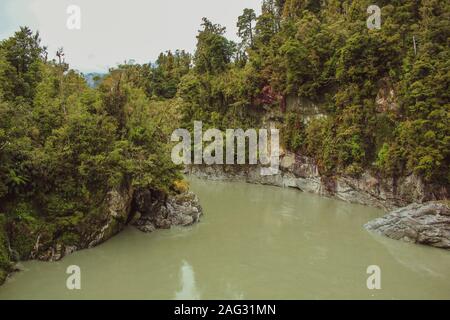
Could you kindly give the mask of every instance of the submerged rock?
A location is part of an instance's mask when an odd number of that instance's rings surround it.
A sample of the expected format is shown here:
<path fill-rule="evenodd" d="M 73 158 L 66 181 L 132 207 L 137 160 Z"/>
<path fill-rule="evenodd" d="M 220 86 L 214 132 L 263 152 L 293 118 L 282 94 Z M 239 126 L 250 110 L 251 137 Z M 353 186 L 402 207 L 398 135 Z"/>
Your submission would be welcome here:
<path fill-rule="evenodd" d="M 199 203 L 198 197 L 193 192 L 187 192 L 176 195 L 170 195 L 162 198 L 160 194 L 152 195 L 150 191 L 147 191 L 136 197 L 137 201 L 136 206 L 139 213 L 137 218 L 131 223 L 143 232 L 152 232 L 158 229 L 169 229 L 173 226 L 189 226 L 199 221 L 202 214 L 202 209 Z"/>
<path fill-rule="evenodd" d="M 424 204 L 412 204 L 406 207 L 396 210 L 381 218 L 372 221 L 364 226 L 367 230 L 375 232 L 396 240 L 400 240 L 412 243 L 423 244 L 446 249 L 450 249 L 450 207 L 446 204 L 438 202 L 431 202 Z"/>

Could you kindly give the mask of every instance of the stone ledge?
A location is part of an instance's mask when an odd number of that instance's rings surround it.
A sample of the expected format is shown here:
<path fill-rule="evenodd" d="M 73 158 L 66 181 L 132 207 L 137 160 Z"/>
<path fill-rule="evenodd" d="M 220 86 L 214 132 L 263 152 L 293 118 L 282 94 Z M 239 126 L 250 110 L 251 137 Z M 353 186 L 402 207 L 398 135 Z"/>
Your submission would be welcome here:
<path fill-rule="evenodd" d="M 412 243 L 428 245 L 439 248 L 450 249 L 450 208 L 447 204 L 439 202 L 431 202 L 423 204 L 412 204 L 406 207 L 394 211 L 381 218 L 376 219 L 368 223 L 364 227 L 368 230 L 386 236 L 393 239 Z"/>

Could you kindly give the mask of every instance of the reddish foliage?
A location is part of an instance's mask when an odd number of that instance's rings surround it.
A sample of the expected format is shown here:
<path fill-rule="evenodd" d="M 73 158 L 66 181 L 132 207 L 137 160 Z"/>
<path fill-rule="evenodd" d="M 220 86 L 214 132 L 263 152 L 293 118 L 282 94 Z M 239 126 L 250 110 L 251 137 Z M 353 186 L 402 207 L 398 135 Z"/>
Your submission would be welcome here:
<path fill-rule="evenodd" d="M 281 94 L 274 91 L 272 87 L 270 85 L 266 85 L 262 90 L 259 96 L 258 95 L 255 101 L 256 105 L 273 105 L 273 104 L 278 102 L 282 111 L 285 112 L 286 108 L 286 101 L 285 97 Z"/>

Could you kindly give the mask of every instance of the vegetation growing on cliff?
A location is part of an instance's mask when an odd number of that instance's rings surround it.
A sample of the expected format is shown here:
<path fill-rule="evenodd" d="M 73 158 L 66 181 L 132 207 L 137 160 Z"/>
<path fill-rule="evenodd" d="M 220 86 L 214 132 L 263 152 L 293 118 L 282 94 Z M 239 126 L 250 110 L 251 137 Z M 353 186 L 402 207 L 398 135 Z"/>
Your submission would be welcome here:
<path fill-rule="evenodd" d="M 427 181 L 447 185 L 450 181 L 449 155 L 450 145 L 449 98 L 449 65 L 450 5 L 444 1 L 429 0 L 417 1 L 410 0 L 378 1 L 382 14 L 382 26 L 380 30 L 369 30 L 366 25 L 368 7 L 373 2 L 366 0 L 349 1 L 291 0 L 263 0 L 262 15 L 257 17 L 248 9 L 238 18 L 239 35 L 243 38 L 240 44 L 230 43 L 224 36 L 224 29 L 206 19 L 200 32 L 194 61 L 196 67 L 182 79 L 178 92 L 183 101 L 183 111 L 186 126 L 195 119 L 219 128 L 250 125 L 258 122 L 258 115 L 280 111 L 283 121 L 284 142 L 286 149 L 316 158 L 323 175 L 345 174 L 358 175 L 368 168 L 388 177 L 398 177 L 415 173 Z M 325 118 L 307 119 L 306 115 L 297 110 L 284 113 L 288 97 L 296 97 L 322 106 Z"/>
<path fill-rule="evenodd" d="M 160 95 L 166 98 L 174 95 L 174 82 L 185 71 L 170 73 L 171 65 L 187 58 L 184 53 L 162 55 L 159 60 L 161 65 L 169 65 L 166 69 L 143 67 L 137 73 L 132 65 L 124 65 L 112 70 L 97 89 L 89 88 L 81 74 L 70 69 L 63 59 L 48 61 L 46 49 L 40 43 L 39 34 L 23 28 L 10 38 L 0 42 L 0 209 L 3 229 L 4 220 L 12 251 L 22 259 L 27 259 L 38 241 L 42 250 L 56 242 L 66 245 L 78 245 L 81 235 L 91 228 L 96 228 L 95 222 L 101 213 L 108 191 L 125 187 L 134 189 L 147 188 L 167 193 L 177 190 L 174 182 L 180 180 L 180 172 L 170 159 L 169 132 L 174 122 L 170 112 L 170 103 L 149 100 L 152 95 Z M 2 237 L 1 242 L 0 269 L 4 269 L 6 256 Z M 148 70 L 155 73 L 150 91 L 145 74 Z"/>
<path fill-rule="evenodd" d="M 368 0 L 263 0 L 261 15 L 257 16 L 253 10 L 247 8 L 237 20 L 238 33 L 242 41 L 236 43 L 225 38 L 225 27 L 204 18 L 198 35 L 196 52 L 192 55 L 182 51 L 162 53 L 154 64 L 125 64 L 113 69 L 91 89 L 85 79 L 64 62 L 62 49 L 58 53 L 59 60 L 49 61 L 46 48 L 41 45 L 39 35 L 24 27 L 10 38 L 0 42 L 0 213 L 11 248 L 19 258 L 27 258 L 39 238 L 43 248 L 57 241 L 70 245 L 76 244 L 85 228 L 94 228 L 107 191 L 121 187 L 156 189 L 165 193 L 187 188 L 180 180 L 179 170 L 170 159 L 170 134 L 178 125 L 191 129 L 193 121 L 203 121 L 205 129 L 212 127 L 220 129 L 260 127 L 264 118 L 281 124 L 285 149 L 315 158 L 323 175 L 349 174 L 357 176 L 367 169 L 392 178 L 416 173 L 426 181 L 448 186 L 450 181 L 450 92 L 448 88 L 450 73 L 450 3 L 436 0 L 409 0 L 377 1 L 382 11 L 382 29 L 370 30 L 366 27 Z M 322 117 L 312 117 L 296 109 L 290 109 L 288 101 L 293 98 L 320 106 Z M 0 280 L 11 254 L 4 244 L 5 238 L 0 227 Z"/>

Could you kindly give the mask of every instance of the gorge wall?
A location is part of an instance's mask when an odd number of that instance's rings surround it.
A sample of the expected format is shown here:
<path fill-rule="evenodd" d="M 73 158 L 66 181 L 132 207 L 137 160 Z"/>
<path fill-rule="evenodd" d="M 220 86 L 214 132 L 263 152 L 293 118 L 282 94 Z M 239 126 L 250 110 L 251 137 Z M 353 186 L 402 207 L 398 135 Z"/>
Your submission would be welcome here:
<path fill-rule="evenodd" d="M 200 178 L 214 180 L 242 181 L 251 183 L 293 188 L 303 191 L 336 198 L 344 201 L 377 207 L 387 211 L 408 205 L 415 202 L 419 203 L 448 198 L 448 190 L 442 187 L 429 185 L 425 185 L 421 179 L 413 175 L 395 180 L 377 177 L 367 171 L 358 178 L 347 176 L 324 176 L 320 174 L 318 168 L 313 159 L 286 152 L 281 159 L 280 174 L 271 176 L 261 176 L 259 166 L 239 165 L 188 166 L 185 170 L 187 174 Z"/>
<path fill-rule="evenodd" d="M 199 221 L 203 212 L 196 195 L 188 191 L 169 195 L 153 190 L 135 190 L 130 186 L 124 185 L 108 192 L 98 210 L 97 214 L 89 215 L 88 219 L 80 221 L 70 227 L 58 226 L 58 230 L 43 227 L 46 221 L 36 223 L 32 226 L 28 223 L 20 221 L 4 221 L 0 219 L 0 285 L 4 283 L 7 277 L 11 272 L 20 271 L 16 266 L 16 262 L 28 260 L 57 261 L 76 251 L 94 247 L 108 240 L 120 232 L 128 225 L 132 225 L 144 232 L 152 232 L 158 229 L 169 229 L 174 226 L 188 226 Z"/>

